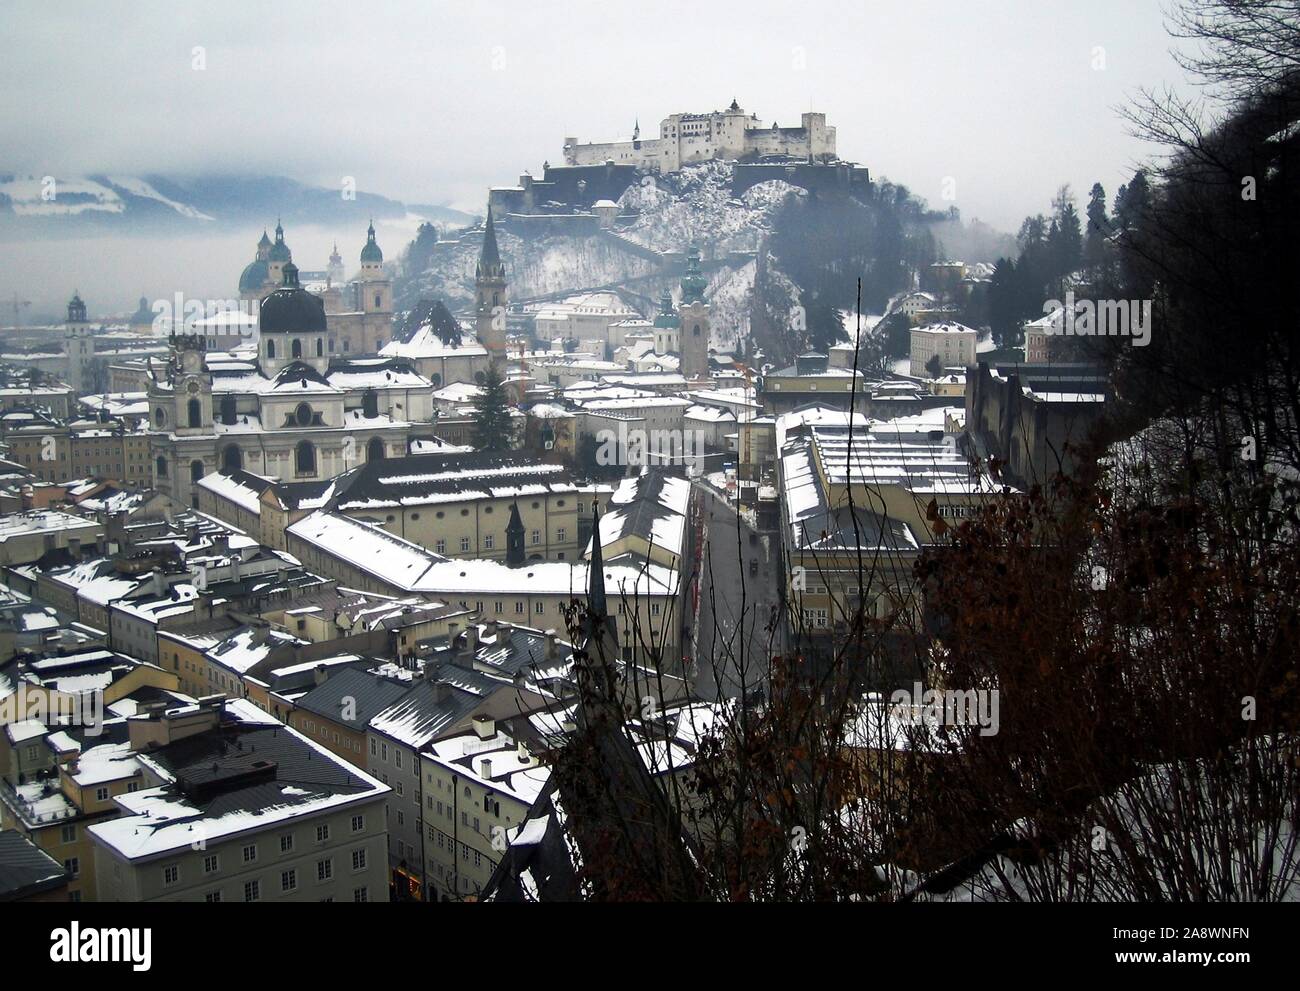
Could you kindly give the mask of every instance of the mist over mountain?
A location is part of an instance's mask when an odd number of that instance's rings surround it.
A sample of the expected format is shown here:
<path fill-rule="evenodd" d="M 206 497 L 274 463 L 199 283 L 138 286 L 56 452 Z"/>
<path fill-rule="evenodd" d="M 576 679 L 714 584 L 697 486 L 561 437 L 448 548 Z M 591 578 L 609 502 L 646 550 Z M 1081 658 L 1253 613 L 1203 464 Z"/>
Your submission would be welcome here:
<path fill-rule="evenodd" d="M 401 220 L 409 215 L 438 224 L 465 224 L 473 218 L 446 206 L 408 203 L 361 190 L 315 186 L 279 175 L 217 175 L 180 177 L 152 174 L 137 176 L 94 174 L 83 176 L 45 176 L 0 172 L 0 239 L 19 237 L 81 237 L 100 233 L 153 235 L 170 232 L 208 231 L 267 222 L 267 217 L 280 218 L 287 224 L 345 225 L 375 219 Z"/>

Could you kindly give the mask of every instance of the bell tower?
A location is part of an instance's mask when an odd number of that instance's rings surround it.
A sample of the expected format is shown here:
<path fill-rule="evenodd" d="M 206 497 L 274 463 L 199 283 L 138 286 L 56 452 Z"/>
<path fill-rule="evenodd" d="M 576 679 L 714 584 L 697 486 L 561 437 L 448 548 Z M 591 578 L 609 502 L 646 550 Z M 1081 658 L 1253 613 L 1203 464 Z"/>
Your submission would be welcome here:
<path fill-rule="evenodd" d="M 493 365 L 504 359 L 506 346 L 506 325 L 507 283 L 505 269 L 500 259 L 490 203 L 480 257 L 476 270 L 475 290 L 476 298 L 476 336 L 488 352 L 490 361 Z"/>
<path fill-rule="evenodd" d="M 700 252 L 694 244 L 687 251 L 686 273 L 681 282 L 682 297 L 678 312 L 681 357 L 680 372 L 688 380 L 709 379 L 708 353 L 710 334 L 710 307 L 704 301 L 704 290 L 707 284 L 700 270 Z"/>
<path fill-rule="evenodd" d="M 362 312 L 367 313 L 392 313 L 391 281 L 385 278 L 383 268 L 383 254 L 376 241 L 375 229 L 371 220 L 367 233 L 367 241 L 360 254 L 361 274 Z"/>
<path fill-rule="evenodd" d="M 86 305 L 75 290 L 74 295 L 68 304 L 63 348 L 67 361 L 67 383 L 79 395 L 85 392 L 91 383 L 94 348 L 93 331 L 87 319 Z"/>

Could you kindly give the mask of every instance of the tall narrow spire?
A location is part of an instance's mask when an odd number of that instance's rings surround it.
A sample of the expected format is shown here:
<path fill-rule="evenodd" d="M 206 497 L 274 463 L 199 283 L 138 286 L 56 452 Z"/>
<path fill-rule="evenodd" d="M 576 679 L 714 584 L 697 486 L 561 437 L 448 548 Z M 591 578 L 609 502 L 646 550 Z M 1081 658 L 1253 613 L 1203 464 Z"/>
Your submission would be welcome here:
<path fill-rule="evenodd" d="M 606 593 L 604 582 L 603 557 L 600 536 L 599 506 L 593 503 L 593 512 L 592 550 L 589 565 L 588 600 L 589 624 L 603 623 L 608 615 Z M 595 631 L 588 629 L 589 634 Z"/>
<path fill-rule="evenodd" d="M 481 252 L 476 272 L 477 277 L 504 277 L 504 270 L 500 258 L 490 205 L 487 212 L 487 217 Z"/>

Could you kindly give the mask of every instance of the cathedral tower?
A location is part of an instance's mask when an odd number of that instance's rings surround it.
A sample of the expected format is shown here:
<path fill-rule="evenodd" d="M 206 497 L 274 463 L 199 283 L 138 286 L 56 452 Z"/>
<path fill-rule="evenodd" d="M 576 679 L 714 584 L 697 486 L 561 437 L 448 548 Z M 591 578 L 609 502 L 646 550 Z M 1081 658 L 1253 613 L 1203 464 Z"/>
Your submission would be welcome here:
<path fill-rule="evenodd" d="M 392 313 L 391 295 L 391 281 L 385 278 L 383 268 L 383 254 L 376 241 L 376 235 L 372 220 L 367 230 L 367 241 L 360 254 L 361 270 L 360 275 L 362 299 L 361 311 L 365 313 Z"/>
<path fill-rule="evenodd" d="M 284 240 L 284 231 L 278 219 L 275 231 L 275 241 L 267 251 L 268 272 L 267 276 L 269 284 L 276 286 L 282 284 L 284 266 L 292 261 L 291 252 Z M 259 254 L 261 249 L 259 244 Z"/>

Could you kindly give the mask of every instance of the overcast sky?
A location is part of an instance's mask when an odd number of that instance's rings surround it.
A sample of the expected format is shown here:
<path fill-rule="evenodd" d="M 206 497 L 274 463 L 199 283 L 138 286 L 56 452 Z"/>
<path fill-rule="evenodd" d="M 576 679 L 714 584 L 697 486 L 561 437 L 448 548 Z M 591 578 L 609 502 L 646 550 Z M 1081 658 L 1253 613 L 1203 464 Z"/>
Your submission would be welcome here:
<path fill-rule="evenodd" d="M 268 172 L 330 185 L 355 175 L 359 188 L 410 201 L 476 207 L 488 187 L 560 159 L 564 135 L 596 140 L 628 134 L 636 117 L 651 134 L 667 113 L 723 108 L 734 98 L 765 123 L 793 124 L 809 107 L 823 111 L 838 130 L 838 152 L 944 206 L 942 180 L 951 175 L 962 212 L 1013 231 L 1026 213 L 1046 208 L 1056 185 L 1070 181 L 1081 198 L 1098 178 L 1111 195 L 1145 150 L 1128 136 L 1113 109 L 1140 85 L 1180 84 L 1155 0 L 961 0 L 878 0 L 874 2 L 600 2 L 581 0 L 243 3 L 49 2 L 6 0 L 0 10 L 0 168 L 41 174 Z M 193 69 L 195 46 L 205 48 L 206 69 Z"/>

